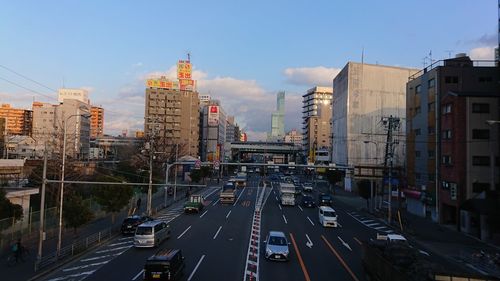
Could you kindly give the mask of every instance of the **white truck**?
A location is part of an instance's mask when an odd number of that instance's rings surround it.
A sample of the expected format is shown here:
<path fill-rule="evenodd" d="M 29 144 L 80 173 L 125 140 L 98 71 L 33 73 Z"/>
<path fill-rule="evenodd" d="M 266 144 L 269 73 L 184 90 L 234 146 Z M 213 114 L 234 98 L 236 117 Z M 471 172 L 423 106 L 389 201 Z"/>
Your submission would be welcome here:
<path fill-rule="evenodd" d="M 281 183 L 279 188 L 279 192 L 281 205 L 289 205 L 294 206 L 295 204 L 295 185 L 292 183 Z"/>

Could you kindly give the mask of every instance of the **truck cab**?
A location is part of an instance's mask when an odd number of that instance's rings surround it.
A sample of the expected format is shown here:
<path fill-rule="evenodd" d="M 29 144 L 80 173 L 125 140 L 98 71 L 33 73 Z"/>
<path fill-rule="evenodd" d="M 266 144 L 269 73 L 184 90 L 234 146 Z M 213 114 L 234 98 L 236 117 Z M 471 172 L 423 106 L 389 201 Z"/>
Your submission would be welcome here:
<path fill-rule="evenodd" d="M 236 192 L 235 187 L 236 189 L 234 182 L 227 182 L 227 183 L 223 185 L 219 198 L 220 198 L 220 202 L 224 204 L 226 203 L 229 204 L 233 204 L 235 200 L 235 194 Z"/>
<path fill-rule="evenodd" d="M 200 195 L 191 195 L 188 201 L 189 202 L 186 202 L 184 206 L 184 210 L 186 213 L 189 212 L 200 212 L 203 208 L 203 197 Z"/>

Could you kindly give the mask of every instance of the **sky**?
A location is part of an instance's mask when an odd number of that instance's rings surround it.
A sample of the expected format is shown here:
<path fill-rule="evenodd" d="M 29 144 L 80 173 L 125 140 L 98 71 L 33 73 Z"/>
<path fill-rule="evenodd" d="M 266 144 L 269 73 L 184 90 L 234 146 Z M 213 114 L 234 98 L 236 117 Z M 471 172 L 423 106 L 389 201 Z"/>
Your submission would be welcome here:
<path fill-rule="evenodd" d="M 271 114 L 276 108 L 276 92 L 286 91 L 285 110 L 285 130 L 301 129 L 301 109 L 302 95 L 313 86 L 332 86 L 333 77 L 350 61 L 361 61 L 362 52 L 366 63 L 419 68 L 433 60 L 445 59 L 463 52 L 475 59 L 494 59 L 494 48 L 498 43 L 498 0 L 430 0 L 340 1 L 336 0 L 316 1 L 309 0 L 237 1 L 154 1 L 96 1 L 45 1 L 2 1 L 0 12 L 0 103 L 8 103 L 15 107 L 30 109 L 33 101 L 56 103 L 58 87 L 89 89 L 91 103 L 105 108 L 105 134 L 118 135 L 125 129 L 130 133 L 143 129 L 144 113 L 145 80 L 151 77 L 164 75 L 175 79 L 175 63 L 190 53 L 194 79 L 198 81 L 198 92 L 220 100 L 225 111 L 234 116 L 239 124 L 248 134 L 249 140 L 263 140 L 271 128 Z"/>

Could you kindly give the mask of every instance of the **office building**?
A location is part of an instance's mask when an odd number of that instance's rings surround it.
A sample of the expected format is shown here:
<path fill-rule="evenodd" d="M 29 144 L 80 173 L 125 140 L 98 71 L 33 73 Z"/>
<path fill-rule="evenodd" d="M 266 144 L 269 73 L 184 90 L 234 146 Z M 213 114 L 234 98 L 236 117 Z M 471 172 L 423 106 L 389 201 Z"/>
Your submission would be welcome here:
<path fill-rule="evenodd" d="M 303 137 L 296 129 L 292 129 L 292 130 L 285 134 L 284 141 L 286 143 L 292 143 L 296 146 L 301 147 L 302 145 L 302 141 Z"/>
<path fill-rule="evenodd" d="M 152 136 L 160 143 L 154 148 L 158 151 L 172 152 L 174 146 L 178 147 L 178 157 L 187 155 L 197 157 L 199 150 L 199 125 L 200 115 L 198 92 L 191 90 L 182 90 L 178 88 L 165 87 L 161 86 L 151 86 L 146 89 L 145 106 L 145 124 L 144 131 L 146 139 Z"/>
<path fill-rule="evenodd" d="M 498 196 L 499 186 L 499 124 L 493 121 L 500 120 L 499 106 L 500 104 L 499 71 L 492 60 L 490 66 L 485 66 L 485 62 L 476 63 L 464 54 L 459 54 L 454 58 L 440 61 L 410 77 L 407 87 L 407 174 L 408 185 L 407 196 L 408 211 L 421 216 L 430 216 L 441 223 L 454 224 L 463 231 L 482 239 L 486 238 L 494 231 L 500 234 L 500 229 L 493 229 L 493 225 L 488 225 L 488 215 L 495 211 L 490 206 L 496 206 L 500 200 Z"/>
<path fill-rule="evenodd" d="M 202 116 L 201 149 L 201 161 L 223 161 L 224 159 L 225 149 L 224 149 L 227 137 L 227 123 L 225 111 L 223 109 L 218 100 L 211 100 L 207 106 L 202 109 Z"/>
<path fill-rule="evenodd" d="M 37 142 L 37 151 L 43 148 L 46 142 L 49 151 L 57 154 L 62 155 L 63 147 L 64 131 L 66 131 L 66 156 L 73 159 L 87 160 L 89 155 L 90 141 L 90 105 L 79 100 L 75 99 L 64 99 L 63 103 L 55 105 L 47 103 L 33 102 L 33 137 Z"/>
<path fill-rule="evenodd" d="M 383 165 L 388 132 L 384 120 L 392 116 L 400 120 L 398 130 L 393 132 L 395 143 L 392 160 L 393 166 L 400 167 L 404 165 L 405 126 L 406 106 L 406 84 L 408 77 L 419 70 L 414 69 L 352 62 L 348 62 L 333 81 L 333 87 L 335 91 L 333 102 L 332 125 L 332 139 L 333 147 L 331 155 L 333 164 L 345 166 L 372 165 Z"/>
<path fill-rule="evenodd" d="M 277 93 L 277 102 L 276 111 L 272 113 L 271 127 L 271 133 L 269 139 L 268 137 L 268 141 L 283 141 L 284 135 L 285 135 L 284 126 L 285 99 L 285 93 L 286 92 L 282 91 Z"/>
<path fill-rule="evenodd" d="M 4 118 L 6 121 L 6 135 L 31 135 L 33 118 L 31 110 L 22 109 L 14 108 L 9 104 L 1 104 L 0 109 L 0 118 Z"/>
<path fill-rule="evenodd" d="M 71 99 L 78 100 L 84 103 L 89 104 L 90 104 L 89 95 L 88 91 L 83 89 L 78 89 L 62 88 L 58 90 L 58 101 L 59 103 L 63 103 L 65 99 Z"/>
<path fill-rule="evenodd" d="M 315 149 L 322 148 L 330 150 L 331 148 L 331 142 L 330 138 L 331 134 L 331 127 L 330 129 L 333 92 L 333 88 L 329 87 L 315 87 L 308 90 L 306 94 L 303 95 L 302 114 L 302 147 L 305 155 L 308 155 L 308 162 L 314 162 L 314 158 L 310 156 L 315 154 Z M 315 129 L 314 125 L 320 126 L 321 130 L 317 131 L 317 126 Z M 321 136 L 322 138 L 318 139 L 314 136 Z M 328 124 L 327 128 L 325 128 L 324 124 Z M 312 118 L 316 120 L 309 120 Z M 330 114 L 327 113 L 328 110 Z M 325 114 L 320 114 L 322 112 Z"/>

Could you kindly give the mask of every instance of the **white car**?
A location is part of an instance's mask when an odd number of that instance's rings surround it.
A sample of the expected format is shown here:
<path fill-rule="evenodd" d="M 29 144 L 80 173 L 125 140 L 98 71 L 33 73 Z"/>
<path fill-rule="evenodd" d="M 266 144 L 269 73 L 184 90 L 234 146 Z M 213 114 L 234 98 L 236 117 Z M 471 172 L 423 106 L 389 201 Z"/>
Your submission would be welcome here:
<path fill-rule="evenodd" d="M 327 227 L 336 227 L 338 226 L 337 219 L 337 215 L 334 209 L 328 206 L 320 206 L 319 209 L 319 222 L 322 226 Z"/>

